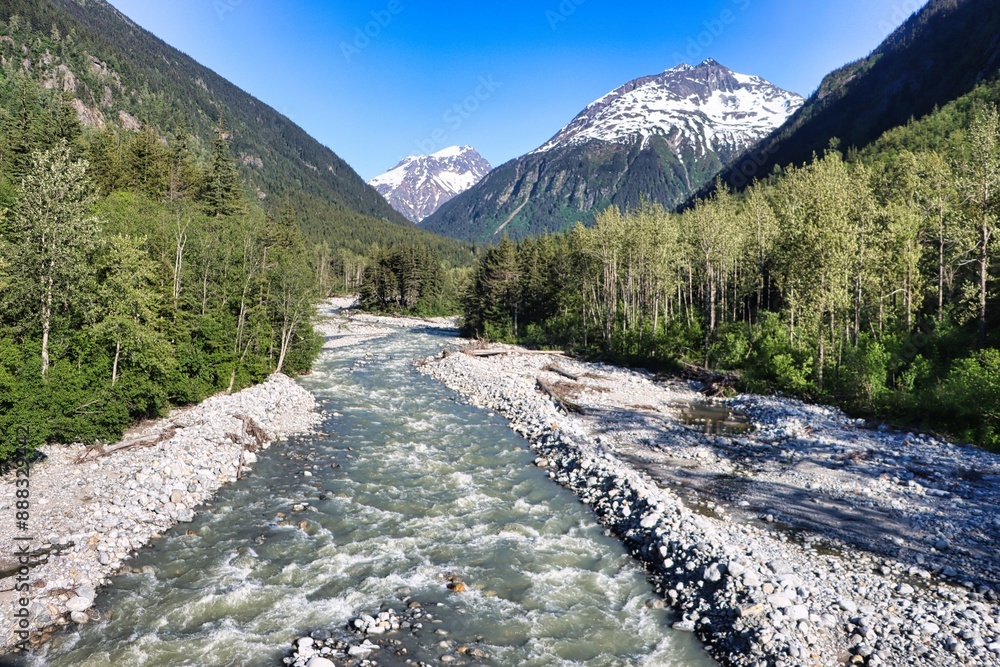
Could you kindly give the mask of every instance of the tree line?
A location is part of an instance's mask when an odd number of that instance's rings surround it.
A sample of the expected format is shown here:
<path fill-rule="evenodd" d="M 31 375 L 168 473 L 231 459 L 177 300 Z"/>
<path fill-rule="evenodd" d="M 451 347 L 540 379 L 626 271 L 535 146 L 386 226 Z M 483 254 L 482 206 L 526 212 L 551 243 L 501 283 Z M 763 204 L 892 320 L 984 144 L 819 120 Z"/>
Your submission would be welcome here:
<path fill-rule="evenodd" d="M 993 447 L 1000 447 L 1000 358 L 996 293 L 1000 206 L 1000 124 L 995 106 L 981 104 L 951 117 L 946 131 L 930 136 L 941 121 L 913 124 L 880 150 L 842 154 L 835 143 L 824 154 L 734 195 L 720 185 L 715 195 L 677 214 L 648 203 L 624 213 L 613 207 L 602 213 L 593 227 L 516 243 L 506 240 L 482 253 L 463 303 L 466 333 L 491 339 L 568 347 L 581 353 L 633 364 L 669 367 L 683 361 L 721 369 L 739 369 L 747 389 L 788 391 L 811 399 L 833 400 L 860 413 L 921 424 Z"/>
<path fill-rule="evenodd" d="M 220 120 L 209 157 L 200 159 L 191 149 L 192 138 L 181 118 L 170 137 L 149 126 L 136 133 L 120 130 L 84 131 L 68 96 L 44 89 L 25 75 L 5 89 L 18 91 L 4 108 L 0 136 L 0 205 L 5 209 L 0 226 L 0 434 L 0 458 L 11 455 L 13 428 L 29 425 L 33 443 L 114 440 L 135 420 L 163 415 L 170 406 L 194 402 L 219 391 L 233 391 L 259 381 L 274 371 L 307 372 L 320 344 L 310 325 L 316 300 L 330 287 L 329 270 L 316 262 L 323 254 L 303 238 L 294 205 L 287 201 L 270 204 L 247 196 L 229 149 L 230 134 Z"/>

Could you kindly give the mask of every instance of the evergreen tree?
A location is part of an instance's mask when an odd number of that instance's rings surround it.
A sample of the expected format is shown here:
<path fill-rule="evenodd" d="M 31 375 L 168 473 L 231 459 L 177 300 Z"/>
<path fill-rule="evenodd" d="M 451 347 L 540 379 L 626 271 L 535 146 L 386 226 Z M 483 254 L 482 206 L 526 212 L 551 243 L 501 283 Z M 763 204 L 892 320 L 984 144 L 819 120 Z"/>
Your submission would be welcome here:
<path fill-rule="evenodd" d="M 190 143 L 191 139 L 189 129 L 183 115 L 178 113 L 173 138 L 169 150 L 168 199 L 173 201 L 194 196 L 200 188 L 200 175 L 192 153 Z"/>
<path fill-rule="evenodd" d="M 113 388 L 117 384 L 124 364 L 131 364 L 147 369 L 157 369 L 162 372 L 165 362 L 171 357 L 169 345 L 157 329 L 157 316 L 158 296 L 155 290 L 156 268 L 143 248 L 144 240 L 121 235 L 106 239 L 99 265 L 98 306 L 102 316 L 95 328 L 97 335 L 110 346 L 112 357 L 110 384 Z"/>
<path fill-rule="evenodd" d="M 167 192 L 168 186 L 167 180 L 169 155 L 167 150 L 151 126 L 146 125 L 140 132 L 130 137 L 125 164 L 128 189 L 142 193 L 152 198 L 159 198 Z"/>
<path fill-rule="evenodd" d="M 214 216 L 227 216 L 239 213 L 242 208 L 243 195 L 238 172 L 229 150 L 229 133 L 221 125 L 217 130 L 211 161 L 204 178 L 202 198 L 206 212 Z"/>

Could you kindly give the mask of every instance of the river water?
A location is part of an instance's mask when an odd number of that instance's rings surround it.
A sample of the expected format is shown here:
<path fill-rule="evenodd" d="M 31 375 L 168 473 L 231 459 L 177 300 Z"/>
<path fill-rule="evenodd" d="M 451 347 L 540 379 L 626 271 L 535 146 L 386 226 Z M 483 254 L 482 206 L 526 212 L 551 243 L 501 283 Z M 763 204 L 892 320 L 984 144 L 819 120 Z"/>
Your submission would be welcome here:
<path fill-rule="evenodd" d="M 97 603 L 105 619 L 58 635 L 52 644 L 31 657 L 28 664 L 77 667 L 280 666 L 294 640 L 319 627 L 338 631 L 357 613 L 377 611 L 383 603 L 402 610 L 401 597 L 409 594 L 442 621 L 419 636 L 401 636 L 411 658 L 437 662 L 441 629 L 459 643 L 475 643 L 492 657 L 475 664 L 514 666 L 587 665 L 707 666 L 714 664 L 691 635 L 670 630 L 671 614 L 648 605 L 655 597 L 642 572 L 615 539 L 606 536 L 587 508 L 535 467 L 525 441 L 512 433 L 500 417 L 457 403 L 449 390 L 413 370 L 414 360 L 437 352 L 451 341 L 433 332 L 400 331 L 388 338 L 325 353 L 302 383 L 317 395 L 327 418 L 318 435 L 296 439 L 264 451 L 250 476 L 221 491 L 193 522 L 160 539 L 130 564 L 142 573 L 120 575 Z M 461 595 L 447 591 L 443 575 L 459 574 L 470 589 Z M 384 649 L 372 657 L 382 665 L 403 665 L 403 659 Z M 308 502 L 316 509 L 295 513 L 293 504 Z"/>

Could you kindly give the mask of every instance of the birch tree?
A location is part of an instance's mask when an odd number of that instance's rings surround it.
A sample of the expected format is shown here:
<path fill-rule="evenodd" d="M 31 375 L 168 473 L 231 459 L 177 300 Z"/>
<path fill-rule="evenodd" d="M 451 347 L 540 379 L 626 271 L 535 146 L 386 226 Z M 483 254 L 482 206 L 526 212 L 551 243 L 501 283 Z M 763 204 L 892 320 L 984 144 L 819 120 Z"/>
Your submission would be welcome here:
<path fill-rule="evenodd" d="M 9 227 L 6 259 L 13 274 L 18 276 L 15 298 L 21 299 L 30 319 L 40 330 L 41 377 L 45 377 L 52 363 L 51 352 L 54 320 L 57 308 L 71 306 L 79 296 L 80 288 L 92 273 L 91 258 L 100 226 L 91 213 L 95 200 L 93 187 L 86 175 L 87 162 L 71 159 L 69 145 L 64 140 L 50 150 L 33 152 L 29 168 L 22 182 Z"/>

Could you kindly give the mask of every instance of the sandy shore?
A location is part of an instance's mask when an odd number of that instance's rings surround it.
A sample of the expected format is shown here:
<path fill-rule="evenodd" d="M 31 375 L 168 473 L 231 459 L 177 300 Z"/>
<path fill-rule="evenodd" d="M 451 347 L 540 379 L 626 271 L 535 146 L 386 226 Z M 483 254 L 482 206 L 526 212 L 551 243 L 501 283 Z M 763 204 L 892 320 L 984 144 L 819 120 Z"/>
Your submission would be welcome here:
<path fill-rule="evenodd" d="M 264 383 L 231 395 L 217 395 L 194 407 L 177 410 L 167 418 L 136 427 L 118 444 L 135 443 L 117 451 L 110 445 L 103 452 L 79 446 L 47 446 L 42 449 L 45 458 L 30 468 L 30 516 L 26 531 L 19 530 L 15 522 L 16 485 L 13 472 L 0 479 L 0 514 L 9 517 L 0 521 L 0 585 L 0 642 L 7 651 L 30 634 L 33 642 L 48 639 L 50 628 L 98 619 L 93 603 L 97 593 L 136 551 L 174 525 L 191 521 L 200 506 L 225 484 L 236 480 L 256 459 L 254 452 L 290 435 L 311 431 L 320 417 L 313 396 L 289 378 L 278 373 Z M 27 544 L 29 568 L 19 569 L 19 544 Z M 23 607 L 28 620 L 22 625 L 17 615 Z M 33 538 L 28 544 L 16 539 L 29 536 Z"/>
<path fill-rule="evenodd" d="M 1000 610 L 997 601 L 1000 561 L 995 550 L 1000 528 L 994 509 L 999 505 L 1000 456 L 914 434 L 868 429 L 836 410 L 778 398 L 743 396 L 729 401 L 752 421 L 753 431 L 737 435 L 704 435 L 683 422 L 684 409 L 701 398 L 685 383 L 657 383 L 644 374 L 543 355 L 514 353 L 488 357 L 451 354 L 422 365 L 422 371 L 443 381 L 471 403 L 502 413 L 532 444 L 553 479 L 575 491 L 648 567 L 656 586 L 680 616 L 676 629 L 696 632 L 721 664 L 734 666 L 783 665 L 1000 665 Z M 560 411 L 542 384 L 561 398 L 570 411 Z"/>

